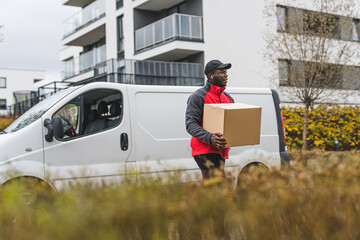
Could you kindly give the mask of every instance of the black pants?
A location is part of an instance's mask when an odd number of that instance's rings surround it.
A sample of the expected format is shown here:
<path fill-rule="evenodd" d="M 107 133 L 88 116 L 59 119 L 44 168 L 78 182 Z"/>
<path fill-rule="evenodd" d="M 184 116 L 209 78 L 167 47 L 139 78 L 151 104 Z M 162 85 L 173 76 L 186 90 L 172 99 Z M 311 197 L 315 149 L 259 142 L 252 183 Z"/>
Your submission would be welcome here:
<path fill-rule="evenodd" d="M 213 153 L 210 153 L 206 154 L 193 156 L 200 169 L 202 173 L 203 179 L 208 179 L 214 177 L 225 177 L 225 173 L 224 169 L 225 163 L 225 159 L 220 156 L 222 155 Z"/>

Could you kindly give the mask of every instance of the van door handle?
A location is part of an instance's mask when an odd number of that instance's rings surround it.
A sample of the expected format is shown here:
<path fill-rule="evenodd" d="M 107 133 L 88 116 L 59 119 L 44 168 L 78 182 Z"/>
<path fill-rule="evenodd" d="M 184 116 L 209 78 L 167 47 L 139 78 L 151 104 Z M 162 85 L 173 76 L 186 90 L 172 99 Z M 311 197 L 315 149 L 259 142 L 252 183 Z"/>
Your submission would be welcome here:
<path fill-rule="evenodd" d="M 121 136 L 121 150 L 126 151 L 128 148 L 128 137 L 127 133 L 122 133 Z"/>

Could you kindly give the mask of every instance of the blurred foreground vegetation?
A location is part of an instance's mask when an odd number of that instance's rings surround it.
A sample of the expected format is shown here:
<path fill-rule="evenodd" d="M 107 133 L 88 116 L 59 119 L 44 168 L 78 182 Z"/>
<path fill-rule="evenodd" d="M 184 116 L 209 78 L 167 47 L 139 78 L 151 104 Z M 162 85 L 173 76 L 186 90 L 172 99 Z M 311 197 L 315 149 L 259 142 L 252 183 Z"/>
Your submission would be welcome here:
<path fill-rule="evenodd" d="M 3 186 L 0 197 L 0 239 L 119 239 L 207 239 L 327 239 L 360 239 L 360 233 L 360 161 L 359 152 L 329 152 L 314 151 L 304 153 L 291 151 L 292 161 L 292 168 L 283 170 L 263 171 L 254 171 L 241 177 L 237 192 L 230 191 L 230 186 L 209 181 L 206 185 L 190 184 L 179 184 L 159 185 L 157 179 L 149 180 L 140 185 L 130 184 L 75 185 L 56 193 L 38 189 L 39 198 L 30 202 L 27 194 L 19 194 L 25 184 L 21 182 Z"/>

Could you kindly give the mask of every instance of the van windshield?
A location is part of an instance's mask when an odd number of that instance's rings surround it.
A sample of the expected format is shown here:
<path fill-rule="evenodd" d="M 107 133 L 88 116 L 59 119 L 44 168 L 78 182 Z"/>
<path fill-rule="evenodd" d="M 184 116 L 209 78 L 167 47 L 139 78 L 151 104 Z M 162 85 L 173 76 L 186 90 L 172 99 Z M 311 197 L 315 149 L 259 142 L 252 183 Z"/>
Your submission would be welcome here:
<path fill-rule="evenodd" d="M 45 99 L 37 104 L 22 115 L 17 119 L 3 131 L 0 133 L 6 133 L 15 132 L 27 126 L 38 119 L 51 107 L 61 99 L 79 87 L 75 87 L 77 88 L 71 88 L 64 90 L 61 91 Z"/>

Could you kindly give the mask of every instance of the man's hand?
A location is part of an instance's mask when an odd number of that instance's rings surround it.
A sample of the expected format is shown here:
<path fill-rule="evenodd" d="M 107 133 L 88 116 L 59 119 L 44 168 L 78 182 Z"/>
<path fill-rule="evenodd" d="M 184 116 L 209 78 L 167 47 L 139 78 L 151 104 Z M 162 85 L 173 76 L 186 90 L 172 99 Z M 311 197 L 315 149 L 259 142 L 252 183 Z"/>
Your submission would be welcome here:
<path fill-rule="evenodd" d="M 219 133 L 214 133 L 213 135 L 212 133 L 211 140 L 211 144 L 216 147 L 220 149 L 224 149 L 225 148 L 227 143 L 226 140 L 227 139 L 222 138 L 223 135 Z"/>

